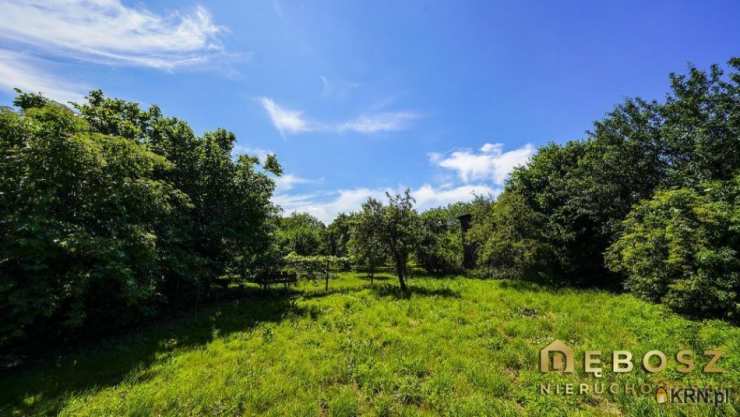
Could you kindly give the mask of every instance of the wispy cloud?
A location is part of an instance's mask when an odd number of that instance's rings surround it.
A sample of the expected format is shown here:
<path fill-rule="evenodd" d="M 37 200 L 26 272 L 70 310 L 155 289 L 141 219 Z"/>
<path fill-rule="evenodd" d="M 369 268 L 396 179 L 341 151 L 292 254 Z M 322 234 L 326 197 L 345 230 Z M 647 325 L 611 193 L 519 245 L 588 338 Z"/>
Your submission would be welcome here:
<path fill-rule="evenodd" d="M 203 63 L 215 54 L 224 52 L 218 37 L 225 29 L 215 24 L 207 10 L 199 6 L 188 12 L 175 11 L 167 15 L 158 15 L 142 7 L 132 7 L 122 4 L 120 0 L 24 0 L 16 1 L 0 0 L 0 38 L 35 46 L 46 53 L 91 62 L 140 66 L 167 69 Z"/>
<path fill-rule="evenodd" d="M 502 185 L 515 167 L 525 165 L 535 152 L 535 148 L 530 144 L 514 150 L 503 152 L 503 144 L 496 144 L 486 143 L 481 147 L 479 152 L 467 151 L 455 151 L 448 155 L 437 153 L 428 154 L 431 162 L 443 168 L 455 171 L 463 183 L 468 183 L 472 181 L 492 181 L 498 185 Z"/>
<path fill-rule="evenodd" d="M 310 214 L 329 224 L 339 213 L 357 211 L 366 200 L 371 197 L 385 202 L 386 198 L 385 193 L 401 193 L 405 187 L 389 188 L 369 188 L 360 187 L 352 189 L 347 189 L 329 193 L 315 193 L 294 195 L 278 194 L 272 199 L 275 203 L 281 206 L 286 214 L 297 212 L 304 212 Z M 459 201 L 470 201 L 477 195 L 496 195 L 499 191 L 484 184 L 472 185 L 465 185 L 457 187 L 436 187 L 429 184 L 425 184 L 420 187 L 410 191 L 415 200 L 417 209 L 424 210 L 445 205 Z"/>
<path fill-rule="evenodd" d="M 385 131 L 398 131 L 407 128 L 411 122 L 419 117 L 417 114 L 410 112 L 387 112 L 383 113 L 363 115 L 353 120 L 340 124 L 336 128 L 339 132 L 348 131 L 353 131 L 359 133 L 368 134 Z"/>
<path fill-rule="evenodd" d="M 397 112 L 388 112 L 364 114 L 354 119 L 337 123 L 329 123 L 312 120 L 304 116 L 304 112 L 300 110 L 290 109 L 277 104 L 273 99 L 266 97 L 261 97 L 257 99 L 267 113 L 272 123 L 281 135 L 314 132 L 330 132 L 337 133 L 352 132 L 364 134 L 371 134 L 381 132 L 402 130 L 407 128 L 412 121 L 420 117 L 417 113 L 405 111 Z"/>
<path fill-rule="evenodd" d="M 42 92 L 49 98 L 64 103 L 71 101 L 77 102 L 81 100 L 89 89 L 83 84 L 64 80 L 39 68 L 48 67 L 49 63 L 27 55 L 7 50 L 0 49 L 0 88 L 12 94 L 14 88 L 34 92 Z"/>
<path fill-rule="evenodd" d="M 261 97 L 258 100 L 269 116 L 276 129 L 283 135 L 287 133 L 292 134 L 307 132 L 317 129 L 312 125 L 306 120 L 305 120 L 301 111 L 287 109 L 280 106 L 271 99 L 266 97 Z"/>
<path fill-rule="evenodd" d="M 436 187 L 426 184 L 412 191 L 412 195 L 415 199 L 417 208 L 421 210 L 425 210 L 446 205 L 457 202 L 465 202 L 473 200 L 477 196 L 495 196 L 501 191 L 484 184 L 472 184 L 453 187 Z"/>
<path fill-rule="evenodd" d="M 314 179 L 301 177 L 293 174 L 284 174 L 281 176 L 276 178 L 276 184 L 277 188 L 276 192 L 279 193 L 291 190 L 297 185 L 302 184 L 312 184 L 322 182 L 322 179 Z"/>

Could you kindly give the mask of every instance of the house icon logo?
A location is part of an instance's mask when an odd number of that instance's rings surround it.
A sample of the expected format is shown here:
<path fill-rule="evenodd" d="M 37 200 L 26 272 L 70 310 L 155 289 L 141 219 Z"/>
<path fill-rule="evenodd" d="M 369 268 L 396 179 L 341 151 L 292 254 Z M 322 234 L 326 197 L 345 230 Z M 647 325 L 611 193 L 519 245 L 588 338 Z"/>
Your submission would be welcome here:
<path fill-rule="evenodd" d="M 569 373 L 574 373 L 574 365 L 573 350 L 560 340 L 555 340 L 540 351 L 540 371 L 543 372 L 559 371 Z"/>

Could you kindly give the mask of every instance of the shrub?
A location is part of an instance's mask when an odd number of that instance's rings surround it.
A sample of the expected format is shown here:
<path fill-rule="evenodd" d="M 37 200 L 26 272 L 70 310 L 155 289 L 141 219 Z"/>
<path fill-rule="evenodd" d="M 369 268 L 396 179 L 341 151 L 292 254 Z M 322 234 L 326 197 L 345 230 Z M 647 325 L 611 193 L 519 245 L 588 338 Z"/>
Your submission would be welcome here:
<path fill-rule="evenodd" d="M 92 91 L 85 104 L 75 106 L 77 112 L 37 95 L 21 93 L 15 101 L 18 111 L 0 109 L 0 237 L 0 348 L 32 339 L 39 346 L 52 346 L 71 336 L 91 336 L 150 317 L 168 307 L 198 304 L 219 276 L 245 275 L 266 259 L 273 245 L 270 238 L 276 210 L 270 201 L 275 183 L 266 171 L 280 176 L 280 166 L 271 154 L 261 167 L 256 158 L 242 155 L 235 160 L 231 153 L 236 136 L 222 129 L 196 136 L 185 122 L 163 116 L 156 106 L 142 112 L 137 104 L 104 97 L 101 91 Z"/>
<path fill-rule="evenodd" d="M 416 249 L 416 259 L 419 265 L 430 273 L 439 274 L 460 272 L 462 269 L 463 247 L 459 221 L 454 215 L 453 211 L 448 208 L 439 208 L 426 211 L 420 215 L 421 227 L 420 239 Z"/>
<path fill-rule="evenodd" d="M 740 174 L 731 181 L 704 183 L 702 189 L 680 188 L 659 192 L 651 199 L 639 203 L 623 222 L 623 232 L 607 253 L 608 264 L 611 269 L 627 275 L 626 287 L 640 297 L 666 304 L 677 311 L 693 315 L 721 317 L 736 320 L 740 317 L 740 253 Z"/>
<path fill-rule="evenodd" d="M 481 242 L 478 251 L 477 261 L 479 268 L 487 270 L 490 275 L 515 279 L 526 279 L 538 281 L 550 281 L 553 277 L 550 264 L 555 263 L 556 254 L 554 248 L 548 244 L 544 237 L 545 217 L 529 207 L 522 196 L 516 192 L 506 191 L 498 199 L 483 222 L 475 225 L 469 233 L 474 241 Z"/>

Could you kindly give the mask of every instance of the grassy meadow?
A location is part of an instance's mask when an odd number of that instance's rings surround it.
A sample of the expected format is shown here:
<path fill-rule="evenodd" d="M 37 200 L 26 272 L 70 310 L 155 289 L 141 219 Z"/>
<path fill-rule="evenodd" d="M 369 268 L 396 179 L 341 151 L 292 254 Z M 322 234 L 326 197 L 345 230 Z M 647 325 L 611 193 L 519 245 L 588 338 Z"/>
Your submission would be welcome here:
<path fill-rule="evenodd" d="M 322 282 L 302 282 L 287 295 L 276 290 L 268 297 L 251 287 L 244 297 L 208 307 L 182 318 L 98 343 L 73 354 L 60 355 L 27 368 L 0 373 L 0 416 L 356 416 L 703 416 L 740 414 L 740 406 L 659 405 L 652 394 L 643 396 L 606 395 L 540 395 L 538 383 L 593 382 L 597 379 L 582 373 L 582 351 L 602 349 L 605 362 L 613 349 L 631 349 L 639 360 L 644 352 L 658 348 L 670 357 L 668 370 L 651 376 L 641 370 L 617 376 L 608 369 L 598 382 L 675 382 L 685 385 L 737 385 L 740 380 L 740 329 L 720 321 L 691 321 L 669 312 L 664 306 L 648 304 L 631 296 L 598 291 L 554 290 L 514 281 L 419 277 L 410 279 L 411 295 L 405 298 L 397 289 L 397 282 L 390 274 L 379 277 L 372 285 L 361 276 L 348 272 L 333 280 L 327 293 Z M 705 375 L 697 371 L 684 375 L 676 373 L 672 357 L 681 347 L 700 351 L 718 346 L 729 353 L 720 364 L 726 373 Z M 577 374 L 539 373 L 538 351 L 555 338 L 565 341 L 577 351 Z"/>

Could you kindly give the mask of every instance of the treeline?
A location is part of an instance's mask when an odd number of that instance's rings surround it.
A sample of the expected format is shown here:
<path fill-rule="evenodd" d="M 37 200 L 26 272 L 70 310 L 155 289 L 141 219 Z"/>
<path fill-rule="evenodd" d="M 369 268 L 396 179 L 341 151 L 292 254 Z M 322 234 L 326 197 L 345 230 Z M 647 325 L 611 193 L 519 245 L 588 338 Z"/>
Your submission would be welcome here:
<path fill-rule="evenodd" d="M 318 219 L 306 213 L 294 213 L 278 220 L 276 239 L 281 256 L 285 257 L 294 254 L 302 256 L 331 256 L 350 259 L 354 268 L 366 270 L 371 278 L 377 269 L 391 264 L 398 276 L 402 278 L 406 275 L 409 264 L 423 269 L 432 274 L 447 274 L 463 272 L 463 236 L 458 216 L 468 213 L 474 205 L 487 208 L 491 201 L 482 196 L 473 203 L 456 203 L 446 207 L 435 208 L 419 213 L 414 207 L 415 202 L 408 192 L 398 195 L 387 195 L 387 204 L 370 197 L 358 212 L 340 213 L 329 225 L 325 225 Z"/>
<path fill-rule="evenodd" d="M 605 119 L 597 121 L 586 140 L 542 147 L 526 167 L 516 169 L 489 213 L 477 220 L 471 235 L 478 244 L 479 266 L 497 275 L 526 278 L 559 285 L 623 287 L 644 298 L 665 303 L 675 310 L 692 315 L 722 317 L 737 321 L 740 311 L 740 113 L 740 58 L 729 61 L 731 71 L 727 77 L 717 65 L 706 72 L 692 67 L 687 75 L 671 75 L 671 90 L 664 102 L 629 100 L 615 108 Z"/>
<path fill-rule="evenodd" d="M 630 291 L 643 298 L 666 304 L 680 313 L 701 317 L 719 317 L 735 321 L 740 319 L 740 123 L 740 57 L 729 61 L 730 74 L 725 75 L 718 65 L 705 72 L 693 67 L 687 75 L 670 74 L 671 90 L 663 102 L 630 99 L 619 105 L 593 128 L 584 140 L 542 146 L 527 165 L 516 169 L 495 201 L 482 195 L 471 203 L 460 203 L 418 214 L 412 208 L 406 223 L 413 224 L 405 242 L 418 265 L 433 273 L 454 273 L 462 270 L 463 242 L 473 246 L 476 256 L 476 273 L 487 276 L 530 280 L 557 286 L 597 287 Z M 387 207 L 371 198 L 359 213 L 341 215 L 326 228 L 308 215 L 296 215 L 283 220 L 285 242 L 290 250 L 324 250 L 338 256 L 353 256 L 357 264 L 376 265 L 392 260 L 403 277 L 392 250 L 393 243 L 389 236 L 391 210 L 401 196 L 396 196 Z M 458 218 L 462 214 L 471 214 L 473 227 L 462 237 Z M 291 227 L 301 223 L 305 229 Z"/>
<path fill-rule="evenodd" d="M 171 309 L 191 308 L 209 297 L 213 283 L 244 275 L 275 260 L 271 242 L 278 210 L 270 201 L 275 185 L 271 177 L 282 173 L 275 156 L 270 156 L 262 163 L 250 156 L 231 157 L 235 135 L 220 129 L 198 137 L 184 121 L 162 115 L 156 105 L 142 111 L 137 104 L 105 97 L 101 91 L 92 91 L 85 104 L 75 105 L 73 110 L 34 94 L 19 93 L 14 103 L 18 110 L 0 109 L 0 318 L 0 348 L 27 341 L 38 346 L 82 334 L 89 336 L 131 324 Z"/>
<path fill-rule="evenodd" d="M 317 255 L 348 259 L 371 276 L 382 266 L 391 265 L 405 291 L 409 264 L 436 274 L 462 273 L 464 246 L 475 253 L 475 274 L 531 280 L 552 285 L 625 289 L 689 315 L 739 320 L 740 309 L 740 58 L 731 59 L 727 76 L 715 65 L 707 73 L 693 67 L 687 75 L 671 75 L 671 91 L 663 102 L 629 99 L 597 123 L 584 140 L 543 146 L 526 166 L 516 169 L 495 201 L 487 196 L 418 214 L 410 194 L 389 195 L 386 203 L 370 198 L 358 212 L 341 214 L 328 226 L 305 213 L 283 217 L 271 202 L 275 178 L 283 172 L 276 158 L 233 157 L 234 134 L 221 129 L 198 136 L 183 120 L 164 116 L 156 105 L 144 110 L 134 103 L 107 98 L 99 90 L 71 109 L 34 94 L 19 93 L 12 108 L 0 111 L 0 348 L 34 340 L 38 345 L 84 334 L 88 336 L 136 323 L 166 311 L 194 307 L 208 299 L 216 285 L 253 278 L 258 272 L 282 269 L 288 260 Z M 470 215 L 472 228 L 462 234 L 459 216 Z"/>

